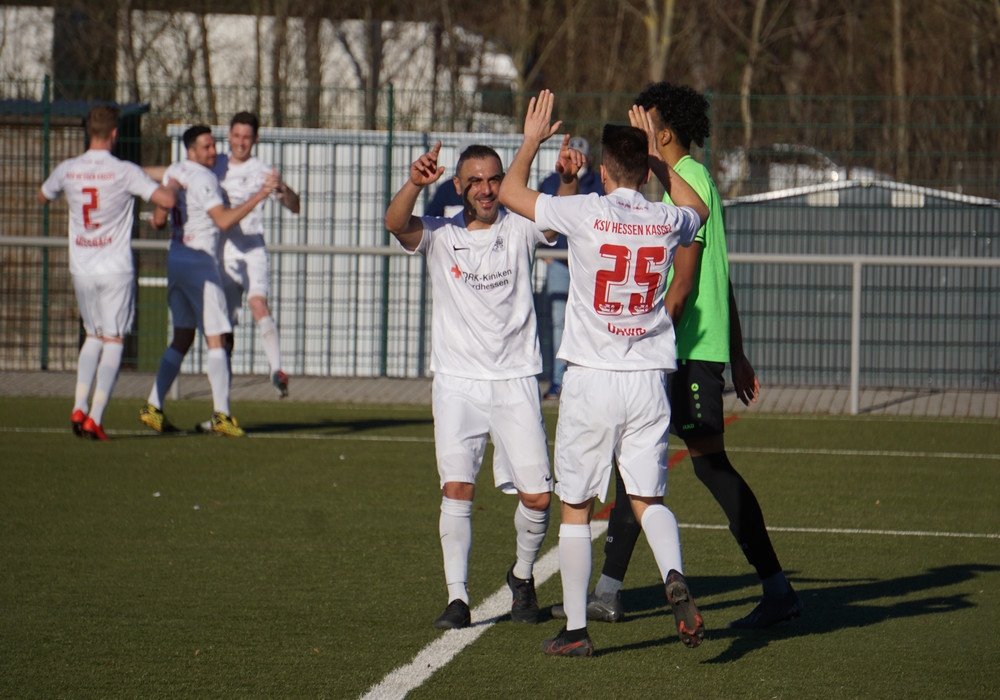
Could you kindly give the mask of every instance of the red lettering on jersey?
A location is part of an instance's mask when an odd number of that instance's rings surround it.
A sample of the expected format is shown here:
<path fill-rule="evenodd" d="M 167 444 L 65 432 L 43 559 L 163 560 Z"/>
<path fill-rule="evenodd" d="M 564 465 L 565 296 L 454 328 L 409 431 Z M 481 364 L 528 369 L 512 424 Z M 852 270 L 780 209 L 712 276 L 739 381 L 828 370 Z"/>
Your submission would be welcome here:
<path fill-rule="evenodd" d="M 647 332 L 645 328 L 622 328 L 609 323 L 607 325 L 608 331 L 615 335 L 630 337 L 639 337 L 645 335 Z"/>

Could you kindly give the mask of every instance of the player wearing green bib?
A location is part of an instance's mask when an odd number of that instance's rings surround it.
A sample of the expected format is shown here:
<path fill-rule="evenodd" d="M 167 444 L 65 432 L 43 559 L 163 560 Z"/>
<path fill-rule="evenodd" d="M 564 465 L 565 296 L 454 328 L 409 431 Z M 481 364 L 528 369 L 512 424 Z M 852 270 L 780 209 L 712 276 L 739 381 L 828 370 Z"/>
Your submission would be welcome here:
<path fill-rule="evenodd" d="M 683 312 L 675 328 L 677 340 L 677 360 L 699 360 L 724 363 L 730 361 L 730 301 L 729 268 L 723 219 L 710 217 L 696 236 L 695 244 L 701 247 L 700 257 L 695 250 L 688 255 L 697 263 L 694 285 L 683 307 Z M 722 212 L 720 195 L 706 168 L 687 153 L 674 165 L 675 172 L 688 182 L 713 212 Z M 673 281 L 674 269 L 671 268 L 667 286 Z M 669 195 L 664 194 L 663 201 L 672 203 Z M 668 292 L 668 305 L 672 295 Z"/>

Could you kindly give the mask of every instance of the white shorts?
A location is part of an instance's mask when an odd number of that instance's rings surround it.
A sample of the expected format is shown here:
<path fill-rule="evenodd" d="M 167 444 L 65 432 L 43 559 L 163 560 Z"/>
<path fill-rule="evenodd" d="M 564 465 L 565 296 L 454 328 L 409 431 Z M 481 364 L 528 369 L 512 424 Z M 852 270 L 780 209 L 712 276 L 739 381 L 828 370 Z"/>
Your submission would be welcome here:
<path fill-rule="evenodd" d="M 239 245 L 230 238 L 225 241 L 223 256 L 224 286 L 231 321 L 234 325 L 238 323 L 240 310 L 242 306 L 244 293 L 249 297 L 259 296 L 267 298 L 269 294 L 269 266 L 267 253 L 262 236 L 243 236 Z"/>
<path fill-rule="evenodd" d="M 224 293 L 222 287 L 220 270 L 215 260 L 206 255 L 204 262 L 193 262 L 189 260 L 173 261 L 168 258 L 168 283 L 167 298 L 172 317 L 172 325 L 177 328 L 197 328 L 207 336 L 216 336 L 232 332 Z"/>
<path fill-rule="evenodd" d="M 134 320 L 136 286 L 134 274 L 130 273 L 123 274 L 92 275 L 73 275 L 73 283 L 83 324 L 87 335 L 102 338 L 123 338 L 131 331 Z"/>
<path fill-rule="evenodd" d="M 635 496 L 654 497 L 666 495 L 670 408 L 666 391 L 667 372 L 663 370 L 609 371 L 570 365 L 565 373 L 560 398 L 555 451 L 556 492 L 561 500 L 570 504 L 581 504 L 596 496 L 605 502 L 611 471 L 612 458 L 616 458 L 628 493 Z"/>
<path fill-rule="evenodd" d="M 534 377 L 505 380 L 476 380 L 436 374 L 432 386 L 432 402 L 437 463 L 442 487 L 447 482 L 475 483 L 483 460 L 488 435 L 494 442 L 493 466 L 495 486 L 506 493 L 538 494 L 551 492 L 552 484 L 547 440 L 541 411 L 538 383 Z"/>

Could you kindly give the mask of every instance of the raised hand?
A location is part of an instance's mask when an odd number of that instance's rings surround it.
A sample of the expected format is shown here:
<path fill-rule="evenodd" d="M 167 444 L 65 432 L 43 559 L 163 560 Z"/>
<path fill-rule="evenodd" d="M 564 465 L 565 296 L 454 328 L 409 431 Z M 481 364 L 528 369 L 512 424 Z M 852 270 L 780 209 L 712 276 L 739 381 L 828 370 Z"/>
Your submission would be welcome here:
<path fill-rule="evenodd" d="M 411 165 L 410 172 L 410 179 L 413 184 L 422 187 L 431 184 L 439 179 L 445 171 L 444 166 L 438 166 L 438 157 L 442 143 L 439 140 L 430 151 L 419 158 Z"/>
<path fill-rule="evenodd" d="M 586 164 L 586 157 L 579 151 L 569 148 L 570 134 L 565 134 L 558 159 L 555 165 L 555 170 L 565 182 L 569 182 L 578 175 L 579 170 Z"/>
<path fill-rule="evenodd" d="M 629 120 L 631 125 L 642 130 L 646 133 L 649 151 L 650 155 L 659 158 L 659 154 L 656 145 L 656 130 L 654 122 L 651 115 L 647 112 L 645 108 L 639 105 L 633 105 L 629 111 Z"/>
<path fill-rule="evenodd" d="M 554 100 L 554 93 L 544 88 L 537 97 L 532 97 L 529 102 L 524 125 L 524 140 L 532 140 L 539 144 L 557 133 L 562 124 L 562 120 L 551 123 Z"/>

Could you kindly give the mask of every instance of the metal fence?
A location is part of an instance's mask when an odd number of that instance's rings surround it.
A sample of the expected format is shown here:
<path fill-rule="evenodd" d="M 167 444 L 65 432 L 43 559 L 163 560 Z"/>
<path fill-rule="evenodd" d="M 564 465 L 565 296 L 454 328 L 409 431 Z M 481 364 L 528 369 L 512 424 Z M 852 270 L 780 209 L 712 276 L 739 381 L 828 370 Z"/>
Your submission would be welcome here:
<path fill-rule="evenodd" d="M 803 200 L 753 208 L 743 198 L 731 201 L 726 214 L 733 268 L 750 355 L 764 380 L 772 384 L 846 385 L 854 371 L 864 386 L 997 388 L 1000 322 L 998 269 L 973 262 L 998 256 L 999 224 L 981 214 L 991 207 L 917 206 L 902 197 L 904 206 L 821 207 Z M 422 262 L 392 246 L 380 220 L 391 194 L 404 181 L 409 163 L 438 139 L 443 140 L 442 163 L 452 168 L 460 146 L 475 140 L 495 146 L 508 164 L 518 144 L 517 119 L 499 112 L 483 113 L 483 105 L 507 103 L 473 96 L 441 103 L 466 105 L 462 114 L 424 114 L 418 95 L 381 94 L 374 129 L 364 130 L 363 93 L 356 90 L 326 97 L 341 110 L 318 121 L 332 128 L 263 128 L 259 151 L 302 196 L 303 212 L 296 217 L 276 206 L 266 214 L 272 263 L 272 307 L 281 328 L 283 354 L 293 374 L 420 376 L 428 370 L 430 296 Z M 65 202 L 40 208 L 33 199 L 39 185 L 56 162 L 84 150 L 83 105 L 48 103 L 41 85 L 34 106 L 0 102 L 0 291 L 0 368 L 74 369 L 81 332 L 65 257 Z M 900 155 L 885 151 L 877 135 L 892 101 L 869 98 L 799 98 L 798 111 L 812 121 L 790 123 L 787 98 L 755 97 L 759 136 L 763 142 L 816 144 L 806 149 L 771 149 L 765 167 L 738 181 L 742 191 L 839 180 L 851 174 L 892 176 Z M 925 158 L 919 181 L 951 190 L 994 196 L 998 189 L 1000 100 L 976 100 L 982 121 L 958 119 L 963 105 L 928 100 L 911 126 L 929 146 L 908 156 L 908 165 Z M 126 346 L 126 365 L 153 370 L 168 339 L 164 242 L 138 221 L 135 232 L 140 286 L 136 331 Z M 150 85 L 139 92 L 152 103 L 135 107 L 135 132 L 127 152 L 149 164 L 164 163 L 178 154 L 177 139 L 183 124 L 207 119 L 188 103 L 182 112 Z M 711 96 L 715 128 L 711 145 L 699 154 L 727 186 L 724 170 L 749 154 L 735 146 L 734 97 Z M 600 121 L 625 112 L 628 95 L 564 95 L 561 110 L 578 116 L 568 130 L 595 138 Z M 267 365 L 251 323 L 238 328 L 235 372 L 262 372 Z M 904 261 L 872 264 L 852 256 L 960 257 L 943 268 L 938 260 L 914 267 Z M 754 255 L 852 255 L 819 265 L 813 260 L 762 262 Z M 533 182 L 551 171 L 558 145 L 552 140 L 535 165 Z M 245 86 L 226 94 L 235 111 L 254 91 Z M 195 350 L 184 371 L 200 371 L 203 356 Z M 852 333 L 853 305 L 860 307 L 860 331 Z M 539 264 L 535 277 L 536 292 L 544 277 Z M 547 307 L 539 305 L 540 322 L 547 323 Z M 547 367 L 552 353 L 542 333 Z M 824 160 L 831 150 L 845 161 Z M 478 131 L 440 131 L 458 126 Z M 400 123 L 421 130 L 401 132 Z M 953 145 L 975 142 L 975 149 Z"/>
<path fill-rule="evenodd" d="M 889 182 L 849 182 L 787 190 L 732 200 L 726 204 L 727 243 L 734 259 L 744 262 L 733 269 L 746 336 L 751 340 L 755 367 L 773 383 L 844 385 L 855 371 L 866 386 L 997 388 L 1000 377 L 1000 202 Z"/>
<path fill-rule="evenodd" d="M 747 351 L 763 381 L 771 385 L 850 386 L 856 398 L 858 387 L 998 389 L 1000 378 L 1000 258 L 963 258 L 764 255 L 733 254 L 733 281 L 738 290 Z M 288 371 L 298 375 L 424 377 L 429 362 L 431 306 L 423 266 L 397 249 L 275 246 L 270 250 L 274 258 L 295 258 L 304 273 L 284 278 L 272 300 L 282 331 L 282 350 Z M 71 291 L 48 295 L 51 307 L 47 329 L 39 317 L 16 327 L 4 318 L 0 369 L 74 369 L 79 338 L 78 322 Z M 153 371 L 170 336 L 164 287 L 158 278 L 141 277 L 137 326 L 126 365 Z M 52 273 L 46 282 L 55 288 L 70 288 L 65 265 L 65 241 L 5 238 L 0 245 L 24 258 L 41 259 L 43 250 L 51 250 Z M 267 365 L 251 325 L 238 327 L 234 368 L 237 373 L 265 372 Z M 10 301 L 38 307 L 42 304 L 44 275 L 34 275 L 31 295 Z M 137 242 L 137 256 L 165 259 L 164 242 Z M 203 371 L 205 358 L 200 343 L 186 361 L 186 371 Z M 540 326 L 545 327 L 549 319 L 542 296 L 538 294 Z M 550 364 L 552 346 L 542 343 Z M 798 279 L 793 286 L 783 282 L 790 276 Z M 358 303 L 361 298 L 375 299 L 376 303 Z M 339 263 L 347 272 L 335 274 Z"/>

